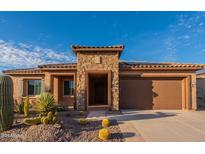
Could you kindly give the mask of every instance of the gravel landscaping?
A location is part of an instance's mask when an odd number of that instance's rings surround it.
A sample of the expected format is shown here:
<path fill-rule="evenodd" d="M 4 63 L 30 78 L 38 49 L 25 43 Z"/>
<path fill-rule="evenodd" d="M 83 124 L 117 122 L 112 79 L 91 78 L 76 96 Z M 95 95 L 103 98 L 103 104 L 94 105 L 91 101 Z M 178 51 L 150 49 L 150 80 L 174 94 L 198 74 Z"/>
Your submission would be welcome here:
<path fill-rule="evenodd" d="M 7 131 L 0 133 L 0 141 L 3 142 L 20 142 L 24 141 L 29 142 L 96 142 L 100 141 L 98 138 L 98 131 L 102 128 L 101 123 L 101 121 L 96 119 L 91 120 L 90 119 L 88 123 L 84 125 L 80 125 L 78 121 L 80 118 L 84 118 L 88 115 L 87 114 L 81 115 L 76 111 L 68 111 L 64 112 L 60 112 L 58 115 L 59 122 L 57 124 L 51 125 L 44 125 L 42 124 L 38 125 L 28 126 L 22 123 L 23 117 L 23 115 L 15 114 L 15 118 L 13 126 L 13 128 Z M 112 119 L 111 124 L 112 125 L 108 128 L 110 132 L 110 137 L 109 142 L 123 142 L 124 140 L 116 121 Z M 37 116 L 34 114 L 30 115 L 33 116 Z"/>

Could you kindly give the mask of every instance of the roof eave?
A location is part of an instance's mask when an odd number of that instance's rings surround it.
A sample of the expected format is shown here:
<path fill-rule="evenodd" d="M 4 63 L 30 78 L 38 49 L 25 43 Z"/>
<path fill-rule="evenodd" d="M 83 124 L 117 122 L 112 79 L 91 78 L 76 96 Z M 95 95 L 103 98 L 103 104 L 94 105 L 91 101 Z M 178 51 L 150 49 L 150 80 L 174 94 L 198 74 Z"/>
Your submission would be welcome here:
<path fill-rule="evenodd" d="M 77 54 L 77 52 L 96 51 L 102 52 L 105 51 L 114 51 L 119 52 L 119 56 L 120 56 L 122 52 L 125 47 L 124 45 L 107 46 L 102 47 L 98 46 L 100 47 L 96 46 L 80 46 L 72 45 L 71 47 L 73 52 L 76 54 Z"/>
<path fill-rule="evenodd" d="M 56 71 L 54 70 L 58 71 L 61 70 L 65 70 L 70 71 L 77 70 L 77 68 L 41 68 L 42 71 Z"/>
<path fill-rule="evenodd" d="M 139 71 L 146 70 L 150 70 L 165 71 L 197 71 L 202 69 L 204 68 L 180 68 L 176 67 L 178 68 L 120 68 L 120 71 L 137 71 L 141 70 Z"/>
<path fill-rule="evenodd" d="M 44 73 L 42 72 L 16 72 L 12 71 L 14 72 L 8 72 L 7 71 L 3 72 L 4 74 L 9 75 L 35 75 L 33 74 L 38 75 L 44 75 Z"/>

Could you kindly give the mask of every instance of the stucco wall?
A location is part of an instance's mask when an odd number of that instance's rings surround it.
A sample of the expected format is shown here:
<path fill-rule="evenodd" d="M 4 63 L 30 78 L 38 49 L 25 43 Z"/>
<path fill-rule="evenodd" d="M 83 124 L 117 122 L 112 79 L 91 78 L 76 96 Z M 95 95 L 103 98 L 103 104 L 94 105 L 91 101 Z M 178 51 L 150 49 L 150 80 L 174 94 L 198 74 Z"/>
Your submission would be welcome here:
<path fill-rule="evenodd" d="M 21 94 L 20 90 L 22 90 L 22 95 L 23 97 L 27 96 L 27 80 L 32 79 L 43 79 L 44 77 L 45 76 L 35 75 L 36 76 L 32 75 L 25 75 L 23 76 L 11 76 L 12 78 L 14 88 L 13 95 L 15 103 L 21 103 L 21 97 L 20 93 Z M 34 97 L 30 97 L 29 100 L 30 100 L 30 104 L 32 104 L 32 106 L 35 102 L 36 98 Z M 20 82 L 22 82 L 22 88 L 18 87 L 20 86 Z"/>
<path fill-rule="evenodd" d="M 58 91 L 59 95 L 59 102 L 57 102 L 61 105 L 72 106 L 74 105 L 74 96 L 64 96 L 63 91 L 63 87 L 64 89 L 63 85 L 63 81 L 69 79 L 70 80 L 74 80 L 74 78 L 72 77 L 59 77 L 60 81 L 59 79 L 59 87 Z"/>

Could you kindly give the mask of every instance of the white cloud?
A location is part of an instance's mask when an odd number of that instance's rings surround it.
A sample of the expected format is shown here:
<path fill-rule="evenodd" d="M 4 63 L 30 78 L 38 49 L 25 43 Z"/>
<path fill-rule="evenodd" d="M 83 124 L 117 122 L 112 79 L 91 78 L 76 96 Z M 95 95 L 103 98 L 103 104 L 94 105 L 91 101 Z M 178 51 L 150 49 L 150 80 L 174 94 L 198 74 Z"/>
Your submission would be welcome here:
<path fill-rule="evenodd" d="M 204 22 L 202 22 L 198 25 L 201 26 L 205 25 L 204 24 Z"/>
<path fill-rule="evenodd" d="M 176 16 L 177 18 L 177 23 L 176 25 L 172 25 L 172 30 L 176 32 L 177 31 L 181 31 L 183 30 L 189 32 L 193 32 L 198 33 L 198 32 L 202 33 L 200 32 L 205 32 L 204 26 L 205 26 L 204 22 L 205 20 L 205 13 L 203 12 L 195 12 L 192 14 L 181 14 Z"/>
<path fill-rule="evenodd" d="M 19 43 L 18 45 L 22 48 L 28 49 L 32 47 L 32 45 L 30 45 L 23 43 Z"/>
<path fill-rule="evenodd" d="M 186 51 L 190 53 L 193 50 L 200 54 L 204 53 L 204 50 L 201 50 L 205 48 L 204 44 L 205 26 L 204 22 L 205 20 L 205 13 L 203 12 L 194 12 L 192 13 L 180 13 L 182 14 L 176 16 L 176 23 L 169 26 L 169 28 L 166 34 L 167 36 L 164 38 L 173 38 L 172 41 L 172 45 L 173 43 L 174 47 L 172 51 L 171 48 L 166 50 L 167 54 L 164 56 L 168 59 L 173 59 L 174 61 L 174 56 L 176 59 L 178 54 L 179 55 L 181 51 Z M 165 44 L 167 43 L 163 44 L 168 47 L 171 45 L 169 44 Z"/>
<path fill-rule="evenodd" d="M 178 39 L 183 40 L 189 40 L 191 37 L 188 35 L 181 35 L 183 36 L 179 36 Z"/>
<path fill-rule="evenodd" d="M 175 42 L 174 44 L 175 39 L 170 37 L 168 38 L 166 38 L 164 42 L 165 48 L 163 59 L 164 61 L 173 62 L 177 60 L 178 56 L 177 57 L 176 47 Z"/>
<path fill-rule="evenodd" d="M 29 44 L 21 43 L 16 44 L 16 43 L 11 42 L 7 42 L 3 40 L 0 40 L 0 56 L 1 54 L 0 63 L 0 67 L 3 68 L 9 69 L 18 68 L 24 68 L 37 67 L 37 65 L 51 63 L 66 63 L 73 62 L 75 59 L 75 57 L 67 52 L 57 52 L 47 48 L 42 48 L 38 46 L 34 46 Z"/>

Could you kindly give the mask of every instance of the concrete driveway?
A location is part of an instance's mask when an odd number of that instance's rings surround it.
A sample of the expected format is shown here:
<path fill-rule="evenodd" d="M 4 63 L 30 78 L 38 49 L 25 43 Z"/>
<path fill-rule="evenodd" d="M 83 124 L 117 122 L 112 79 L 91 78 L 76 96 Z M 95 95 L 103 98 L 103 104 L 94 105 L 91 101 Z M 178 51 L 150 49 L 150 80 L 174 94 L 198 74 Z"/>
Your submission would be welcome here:
<path fill-rule="evenodd" d="M 112 118 L 117 119 L 120 127 L 122 131 L 125 136 L 127 141 L 205 141 L 205 111 L 178 111 L 173 110 L 169 111 L 165 110 L 153 111 L 152 110 L 142 111 L 124 110 L 121 115 L 111 115 L 108 117 Z"/>

